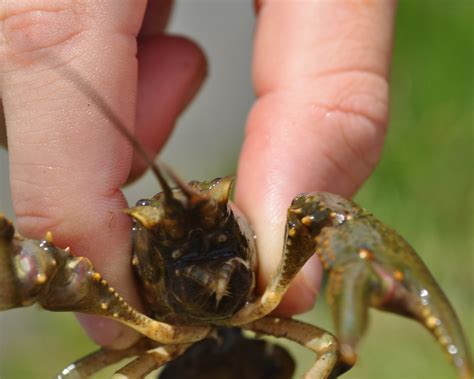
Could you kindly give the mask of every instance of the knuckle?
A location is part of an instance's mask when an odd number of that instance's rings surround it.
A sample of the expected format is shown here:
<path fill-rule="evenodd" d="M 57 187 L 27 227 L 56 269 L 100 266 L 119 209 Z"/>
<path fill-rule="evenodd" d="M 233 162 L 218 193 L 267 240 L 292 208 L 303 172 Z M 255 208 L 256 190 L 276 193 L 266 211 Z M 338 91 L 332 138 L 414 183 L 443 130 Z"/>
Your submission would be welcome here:
<path fill-rule="evenodd" d="M 367 173 L 372 171 L 379 159 L 388 121 L 389 102 L 388 97 L 388 83 L 384 76 L 368 71 L 352 71 L 340 73 L 330 80 L 339 80 L 332 97 L 328 99 L 327 116 L 336 118 L 334 124 L 338 129 L 341 146 L 345 146 L 352 156 L 359 161 Z"/>
<path fill-rule="evenodd" d="M 17 225 L 19 232 L 31 238 L 43 238 L 46 232 L 60 230 L 61 226 L 60 218 L 47 214 L 44 210 L 37 208 L 26 209 L 21 207 L 22 203 L 20 203 L 19 211 L 16 215 L 17 219 Z"/>
<path fill-rule="evenodd" d="M 292 129 L 292 139 L 309 141 L 305 145 L 318 149 L 334 172 L 339 172 L 352 181 L 355 189 L 370 174 L 378 162 L 382 148 L 388 120 L 388 82 L 384 75 L 369 69 L 352 68 L 323 73 L 267 89 L 264 93 L 260 93 L 259 99 L 251 114 L 251 128 L 275 128 L 276 123 L 280 127 Z M 248 129 L 247 133 L 256 132 Z M 267 119 L 273 120 L 270 124 Z"/>
<path fill-rule="evenodd" d="M 17 2 L 6 9 L 2 24 L 2 36 L 3 44 L 2 48 L 3 62 L 9 66 L 3 67 L 3 71 L 7 71 L 32 64 L 41 57 L 41 51 L 56 47 L 69 41 L 82 30 L 84 26 L 81 22 L 81 16 L 85 11 L 78 1 L 65 1 L 33 2 L 35 1 Z"/>
<path fill-rule="evenodd" d="M 89 49 L 93 46 L 102 48 L 105 38 L 116 44 L 121 44 L 129 48 L 135 49 L 134 38 L 138 32 L 141 22 L 146 2 L 142 0 L 116 2 L 111 0 L 98 2 L 94 1 L 70 0 L 26 0 L 11 2 L 5 6 L 0 16 L 0 72 L 14 71 L 29 66 L 46 59 L 48 52 L 54 51 L 67 54 L 72 60 L 79 49 Z"/>
<path fill-rule="evenodd" d="M 344 161 L 357 166 L 358 177 L 365 177 L 371 172 L 378 162 L 382 147 L 388 121 L 389 105 L 389 89 L 388 82 L 384 75 L 368 69 L 345 69 L 339 71 L 326 73 L 308 82 L 312 88 L 320 88 L 317 92 L 310 95 L 310 106 L 316 110 L 316 117 L 321 118 L 328 127 L 333 129 L 331 133 L 332 138 L 345 153 L 338 155 L 345 157 Z M 343 166 L 348 166 L 343 162 L 339 162 Z M 332 155 L 335 152 L 327 152 Z"/>
<path fill-rule="evenodd" d="M 378 73 L 367 69 L 356 69 L 352 70 L 346 70 L 332 74 L 325 75 L 321 80 L 328 80 L 329 84 L 335 86 L 331 98 L 328 99 L 333 108 L 347 114 L 364 118 L 372 125 L 378 127 L 385 127 L 388 117 L 388 82 L 384 75 Z"/>
<path fill-rule="evenodd" d="M 16 221 L 19 231 L 30 237 L 42 238 L 47 231 L 51 231 L 55 232 L 61 229 L 61 224 L 68 218 L 64 208 L 64 201 L 59 201 L 62 197 L 61 191 L 51 182 L 45 179 L 44 175 L 34 175 L 38 172 L 44 172 L 44 167 L 39 164 L 29 164 L 19 170 L 18 167 L 12 170 L 11 180 L 10 181 L 12 193 L 12 202 L 16 217 Z"/>

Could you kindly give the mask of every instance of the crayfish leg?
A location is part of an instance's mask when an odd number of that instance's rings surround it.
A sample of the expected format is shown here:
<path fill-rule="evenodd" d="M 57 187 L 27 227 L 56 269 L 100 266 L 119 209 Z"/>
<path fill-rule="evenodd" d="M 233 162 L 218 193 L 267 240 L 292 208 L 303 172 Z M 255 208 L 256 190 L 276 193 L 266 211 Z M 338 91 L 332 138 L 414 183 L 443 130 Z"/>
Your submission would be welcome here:
<path fill-rule="evenodd" d="M 157 343 L 147 338 L 142 338 L 129 348 L 121 350 L 114 350 L 102 348 L 85 356 L 84 357 L 69 365 L 56 376 L 56 379 L 78 379 L 87 378 L 101 370 L 124 359 L 139 355 L 156 346 Z"/>
<path fill-rule="evenodd" d="M 315 234 L 310 225 L 313 219 L 312 212 L 313 214 L 314 201 L 312 195 L 299 195 L 294 200 L 288 211 L 287 222 L 285 236 L 285 243 L 279 267 L 265 291 L 262 295 L 254 301 L 247 304 L 229 320 L 228 325 L 233 326 L 238 326 L 251 322 L 267 315 L 271 312 L 278 306 L 293 280 L 310 257 L 313 256 L 316 250 Z"/>
<path fill-rule="evenodd" d="M 199 327 L 172 325 L 154 320 L 136 310 L 129 305 L 120 294 L 103 279 L 99 273 L 95 271 L 89 260 L 84 257 L 74 257 L 66 250 L 59 249 L 50 243 L 42 241 L 43 249 L 47 248 L 57 257 L 58 265 L 58 274 L 52 278 L 49 284 L 41 295 L 38 301 L 43 308 L 52 311 L 72 311 L 108 317 L 122 323 L 155 341 L 166 344 L 187 343 L 199 340 L 206 337 L 211 328 L 207 326 Z"/>
<path fill-rule="evenodd" d="M 166 344 L 187 343 L 203 339 L 212 328 L 208 326 L 175 326 L 154 320 L 134 309 L 108 283 L 94 268 L 87 258 L 73 256 L 68 248 L 62 249 L 53 244 L 51 232 L 47 234 L 44 240 L 28 239 L 15 234 L 11 223 L 0 214 L 0 310 L 28 306 L 36 302 L 45 309 L 52 311 L 72 311 L 108 317 L 124 324 L 155 341 Z"/>
<path fill-rule="evenodd" d="M 339 350 L 340 346 L 336 337 L 323 329 L 297 320 L 272 317 L 268 316 L 263 318 L 242 326 L 242 328 L 261 334 L 288 339 L 293 341 L 307 348 L 316 354 L 316 360 L 312 367 L 307 371 L 303 378 L 306 379 L 331 379 L 336 378 L 343 373 L 349 370 L 352 366 L 342 360 Z"/>
<path fill-rule="evenodd" d="M 138 379 L 143 378 L 148 374 L 158 369 L 168 362 L 176 358 L 185 352 L 192 344 L 182 344 L 180 345 L 163 345 L 147 351 L 140 355 L 118 371 L 113 375 L 112 379 Z"/>

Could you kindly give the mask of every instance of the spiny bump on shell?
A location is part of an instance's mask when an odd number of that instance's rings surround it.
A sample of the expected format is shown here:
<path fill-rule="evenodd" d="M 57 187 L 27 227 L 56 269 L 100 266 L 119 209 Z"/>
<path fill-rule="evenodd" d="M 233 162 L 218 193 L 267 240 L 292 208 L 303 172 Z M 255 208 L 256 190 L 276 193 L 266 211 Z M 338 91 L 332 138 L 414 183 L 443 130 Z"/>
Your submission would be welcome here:
<path fill-rule="evenodd" d="M 53 236 L 51 231 L 47 231 L 45 236 L 44 239 L 45 241 L 49 243 L 53 243 Z"/>
<path fill-rule="evenodd" d="M 297 233 L 296 234 L 296 229 L 294 228 L 290 228 L 288 231 L 288 236 L 291 237 L 295 237 Z"/>
<path fill-rule="evenodd" d="M 174 250 L 171 255 L 173 259 L 177 259 L 181 257 L 181 252 L 178 248 L 177 250 Z"/>
<path fill-rule="evenodd" d="M 404 275 L 402 271 L 398 270 L 394 271 L 393 275 L 394 279 L 400 282 L 403 281 L 404 277 Z"/>
<path fill-rule="evenodd" d="M 306 226 L 311 226 L 312 222 L 313 224 L 314 218 L 313 216 L 304 216 L 301 220 L 302 223 Z"/>
<path fill-rule="evenodd" d="M 363 248 L 359 250 L 358 254 L 361 259 L 372 260 L 373 258 L 373 253 L 369 250 L 365 248 Z"/>
<path fill-rule="evenodd" d="M 443 335 L 438 338 L 438 341 L 441 345 L 446 346 L 451 343 L 451 339 L 448 337 Z"/>
<path fill-rule="evenodd" d="M 423 308 L 421 312 L 423 317 L 427 319 L 430 315 L 431 317 L 431 312 L 429 308 L 425 307 L 426 308 Z"/>
<path fill-rule="evenodd" d="M 36 283 L 39 284 L 44 284 L 47 280 L 47 275 L 43 273 L 40 273 L 36 275 Z"/>
<path fill-rule="evenodd" d="M 427 327 L 431 329 L 436 327 L 440 325 L 440 321 L 437 317 L 433 316 L 431 316 L 427 318 L 426 323 Z"/>

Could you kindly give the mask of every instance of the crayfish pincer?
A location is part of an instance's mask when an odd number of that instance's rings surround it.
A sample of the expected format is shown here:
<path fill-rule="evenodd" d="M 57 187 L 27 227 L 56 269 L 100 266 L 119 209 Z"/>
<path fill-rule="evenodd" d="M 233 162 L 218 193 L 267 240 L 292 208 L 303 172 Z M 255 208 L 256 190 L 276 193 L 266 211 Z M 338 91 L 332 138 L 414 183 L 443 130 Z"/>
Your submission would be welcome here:
<path fill-rule="evenodd" d="M 356 349 L 368 323 L 368 311 L 371 307 L 399 314 L 417 320 L 430 331 L 447 355 L 462 379 L 471 379 L 472 369 L 468 348 L 459 322 L 451 305 L 419 257 L 404 239 L 365 210 L 351 201 L 330 193 L 319 192 L 297 195 L 289 208 L 281 263 L 271 282 L 262 294 L 255 293 L 256 248 L 254 235 L 246 220 L 229 200 L 232 178 L 228 177 L 210 181 L 185 183 L 169 170 L 168 174 L 176 184 L 175 189 L 170 186 L 157 166 L 152 166 L 164 190 L 150 199 L 141 200 L 126 212 L 133 218 L 133 266 L 142 289 L 146 312 L 141 313 L 131 307 L 92 266 L 86 258 L 73 256 L 69 250 L 56 247 L 49 233 L 43 240 L 32 240 L 14 233 L 12 224 L 2 216 L 0 222 L 0 310 L 25 306 L 36 302 L 50 311 L 77 311 L 112 318 L 142 333 L 143 337 L 132 347 L 119 351 L 101 349 L 70 365 L 59 374 L 57 378 L 84 378 L 109 365 L 127 357 L 137 357 L 116 373 L 116 378 L 140 378 L 182 355 L 198 341 L 210 338 L 223 338 L 226 344 L 225 328 L 239 328 L 257 333 L 290 339 L 316 353 L 316 361 L 305 375 L 306 379 L 335 378 L 347 371 L 356 362 Z M 335 325 L 335 335 L 319 328 L 296 320 L 268 316 L 278 305 L 293 279 L 312 254 L 317 254 L 328 277 L 328 299 Z M 162 373 L 184 372 L 183 367 L 190 360 L 183 359 Z M 265 361 L 271 368 L 278 356 L 283 356 L 280 348 L 274 348 L 275 354 Z M 217 379 L 230 378 L 228 365 Z M 205 368 L 198 362 L 189 377 Z M 287 370 L 292 364 L 290 358 L 285 358 Z M 245 344 L 240 337 L 230 340 Z M 252 369 L 242 361 L 243 369 Z M 248 379 L 259 379 L 257 374 Z"/>

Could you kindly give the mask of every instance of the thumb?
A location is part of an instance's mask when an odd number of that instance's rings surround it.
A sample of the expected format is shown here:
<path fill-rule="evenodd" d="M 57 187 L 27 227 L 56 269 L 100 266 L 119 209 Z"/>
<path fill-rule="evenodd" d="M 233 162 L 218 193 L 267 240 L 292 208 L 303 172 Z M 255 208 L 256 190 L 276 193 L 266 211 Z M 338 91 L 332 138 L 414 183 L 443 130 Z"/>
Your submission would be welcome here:
<path fill-rule="evenodd" d="M 259 284 L 261 289 L 267 285 L 276 269 L 282 253 L 286 211 L 294 197 L 299 193 L 324 190 L 350 197 L 369 175 L 377 162 L 382 146 L 388 115 L 388 79 L 393 21 L 395 10 L 394 2 L 384 3 L 367 3 L 355 5 L 351 2 L 261 2 L 256 31 L 253 67 L 257 99 L 248 120 L 246 136 L 241 154 L 238 173 L 239 179 L 236 195 L 237 202 L 254 226 L 259 250 Z M 322 269 L 315 255 L 307 263 L 292 285 L 280 308 L 286 315 L 308 310 L 312 306 L 319 287 Z"/>

